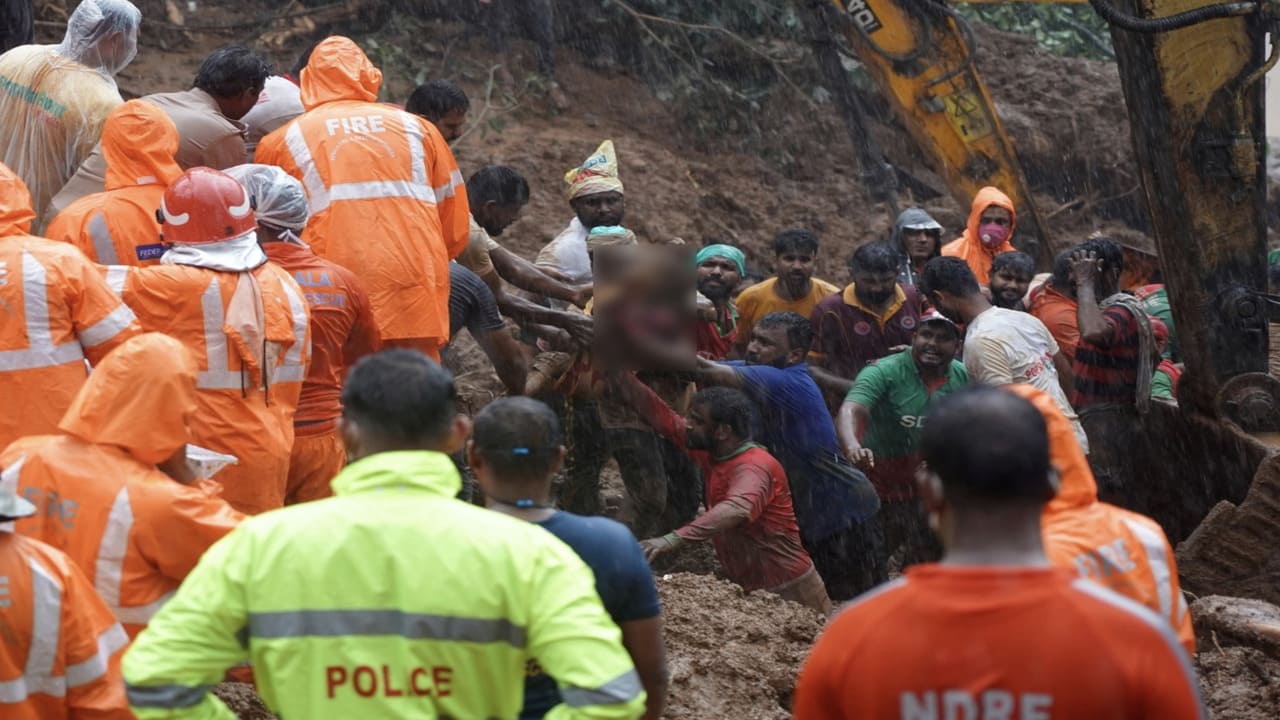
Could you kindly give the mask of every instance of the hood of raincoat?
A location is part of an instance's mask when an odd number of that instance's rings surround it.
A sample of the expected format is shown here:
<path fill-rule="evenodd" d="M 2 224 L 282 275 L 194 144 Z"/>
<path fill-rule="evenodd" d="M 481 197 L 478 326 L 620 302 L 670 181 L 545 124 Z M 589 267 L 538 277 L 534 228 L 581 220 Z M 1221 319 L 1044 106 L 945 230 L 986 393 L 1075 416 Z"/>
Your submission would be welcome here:
<path fill-rule="evenodd" d="M 1097 501 L 1097 484 L 1071 424 L 1049 395 L 1027 384 L 1010 384 L 1002 388 L 1030 401 L 1043 416 L 1047 427 L 1049 440 L 1050 460 L 1059 472 L 1059 486 L 1057 494 L 1045 507 L 1048 513 L 1089 506 Z"/>
<path fill-rule="evenodd" d="M 944 228 L 926 211 L 921 208 L 908 208 L 899 214 L 895 222 L 890 239 L 890 245 L 901 258 L 906 258 L 906 251 L 902 243 L 903 232 L 906 228 L 930 230 L 935 230 L 940 234 L 931 257 L 939 257 L 942 243 L 940 233 Z"/>
<path fill-rule="evenodd" d="M 154 465 L 170 457 L 188 442 L 188 419 L 197 409 L 196 382 L 198 367 L 189 350 L 179 341 L 161 333 L 147 333 L 131 339 L 112 351 L 94 369 L 58 425 L 60 430 L 90 443 L 120 447 L 139 462 Z"/>
<path fill-rule="evenodd" d="M 0 237 L 29 234 L 32 223 L 35 217 L 29 190 L 19 176 L 6 166 L 0 162 Z"/>
<path fill-rule="evenodd" d="M 82 0 L 68 19 L 67 28 L 62 42 L 57 48 L 58 54 L 78 62 L 112 78 L 132 62 L 137 53 L 137 37 L 142 18 L 140 10 L 127 0 Z"/>
<path fill-rule="evenodd" d="M 980 220 L 984 211 L 994 205 L 1005 209 L 1011 214 L 1011 221 L 1008 238 L 1011 240 L 1015 233 L 1017 216 L 1012 202 L 1007 195 L 995 187 L 988 186 L 981 189 L 974 198 L 964 234 L 965 246 L 966 251 L 984 252 L 991 256 L 1006 252 L 1014 251 L 1015 249 L 1009 240 L 994 252 L 987 251 L 983 248 L 979 233 Z"/>
<path fill-rule="evenodd" d="M 168 186 L 183 173 L 175 158 L 180 142 L 177 128 L 167 114 L 154 105 L 141 100 L 130 100 L 112 111 L 106 119 L 101 140 L 102 153 L 107 165 L 104 186 L 106 190 L 147 185 Z"/>
<path fill-rule="evenodd" d="M 301 98 L 304 108 L 309 110 L 326 103 L 338 101 L 357 101 L 372 102 L 376 101 L 382 80 L 382 73 L 369 59 L 355 42 L 343 36 L 332 36 L 325 39 L 314 48 L 306 66 L 301 73 Z"/>

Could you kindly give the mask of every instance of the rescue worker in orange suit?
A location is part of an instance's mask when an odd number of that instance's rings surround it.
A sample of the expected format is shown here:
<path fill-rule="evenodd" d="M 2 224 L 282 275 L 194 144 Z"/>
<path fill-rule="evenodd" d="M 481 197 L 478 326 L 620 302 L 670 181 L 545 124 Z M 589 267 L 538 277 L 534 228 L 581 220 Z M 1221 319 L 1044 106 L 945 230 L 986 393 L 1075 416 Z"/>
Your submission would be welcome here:
<path fill-rule="evenodd" d="M 0 456 L 6 485 L 39 508 L 38 516 L 17 522 L 17 533 L 44 541 L 64 552 L 81 568 L 131 638 L 136 636 L 181 583 L 207 548 L 235 527 L 243 517 L 217 496 L 217 483 L 199 481 L 186 466 L 187 425 L 197 409 L 196 364 L 188 349 L 175 339 L 158 333 L 147 333 L 123 343 L 96 368 L 59 425 L 58 435 L 26 437 L 9 446 Z"/>
<path fill-rule="evenodd" d="M 23 435 L 52 433 L 87 376 L 85 358 L 95 365 L 112 349 L 140 331 L 133 313 L 114 295 L 97 270 L 77 249 L 28 234 L 35 215 L 26 185 L 8 168 L 0 163 L 0 385 L 4 408 L 0 416 L 0 445 L 7 445 Z"/>
<path fill-rule="evenodd" d="M 144 329 L 174 336 L 190 349 L 197 362 L 198 411 L 191 420 L 192 443 L 236 457 L 238 461 L 218 474 L 227 501 L 240 512 L 252 514 L 283 506 L 293 438 L 293 420 L 308 362 L 310 342 L 307 307 L 297 284 L 287 272 L 269 261 L 257 243 L 251 196 L 238 182 L 221 171 L 193 167 L 168 188 L 161 202 L 163 240 L 167 247 L 160 266 L 143 268 L 108 267 L 108 280 L 138 316 Z"/>
<path fill-rule="evenodd" d="M 183 173 L 175 158 L 179 144 L 178 128 L 160 108 L 141 100 L 131 100 L 112 111 L 107 117 L 101 141 L 101 147 L 107 166 L 104 192 L 92 194 L 77 200 L 56 216 L 45 231 L 48 238 L 76 245 L 88 258 L 99 264 L 141 266 L 158 264 L 164 248 L 159 242 L 160 227 L 156 212 L 165 189 Z"/>
<path fill-rule="evenodd" d="M 301 75 L 301 99 L 308 112 L 264 138 L 255 151 L 256 162 L 280 166 L 305 185 L 312 214 L 305 235 L 315 253 L 350 270 L 365 283 L 384 345 L 414 348 L 437 360 L 449 337 L 449 261 L 465 249 L 469 236 L 469 211 L 464 182 L 449 147 L 435 126 L 415 115 L 375 101 L 383 76 L 352 40 L 335 35 L 318 43 Z"/>
<path fill-rule="evenodd" d="M 311 360 L 294 421 L 295 437 L 290 460 L 285 505 L 332 496 L 330 482 L 346 464 L 346 454 L 336 425 L 342 409 L 340 396 L 347 369 L 363 356 L 379 351 L 380 339 L 369 301 L 358 279 L 348 270 L 315 254 L 298 236 L 306 226 L 309 213 L 303 185 L 276 166 L 248 164 L 227 169 L 227 173 L 241 182 L 255 199 L 259 243 L 270 260 L 293 275 L 309 306 L 312 341 Z"/>
<path fill-rule="evenodd" d="M 131 720 L 120 671 L 120 660 L 129 638 L 81 571 L 64 553 L 42 542 L 12 532 L 12 521 L 37 514 L 36 506 L 0 488 L 0 628 L 5 629 L 0 647 L 0 716 L 8 720 Z"/>
<path fill-rule="evenodd" d="M 1196 644 L 1190 613 L 1180 589 L 1174 553 L 1160 525 L 1150 518 L 1098 500 L 1096 482 L 1069 422 L 1048 395 L 1029 385 L 1007 385 L 1002 388 L 1029 400 L 1044 417 L 1048 429 L 1051 460 L 1060 477 L 1056 497 L 1047 504 L 1041 519 L 1046 554 L 1054 565 L 1073 570 L 1080 575 L 1146 606 L 1169 622 L 1179 641 L 1189 654 L 1195 655 Z"/>
<path fill-rule="evenodd" d="M 985 286 L 989 283 L 990 270 L 995 256 L 1005 252 L 1012 252 L 1017 249 L 1010 242 L 1016 227 L 1016 213 L 1013 203 L 1007 195 L 995 187 L 988 186 L 981 189 L 974 198 L 965 231 L 961 237 L 943 246 L 941 256 L 953 256 L 963 259 L 976 276 L 979 283 Z"/>

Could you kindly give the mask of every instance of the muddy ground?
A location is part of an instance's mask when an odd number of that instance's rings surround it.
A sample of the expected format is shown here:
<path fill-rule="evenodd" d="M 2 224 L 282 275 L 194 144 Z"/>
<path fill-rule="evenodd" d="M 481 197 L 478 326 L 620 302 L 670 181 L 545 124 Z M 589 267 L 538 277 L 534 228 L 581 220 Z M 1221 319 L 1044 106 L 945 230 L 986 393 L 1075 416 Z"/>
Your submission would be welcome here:
<path fill-rule="evenodd" d="M 679 236 L 691 243 L 730 242 L 743 247 L 753 268 L 768 273 L 770 238 L 783 227 L 804 226 L 819 232 L 823 242 L 818 274 L 838 283 L 845 280 L 844 261 L 855 246 L 884 236 L 893 219 L 859 187 L 856 157 L 831 104 L 817 105 L 780 90 L 763 100 L 757 119 L 770 130 L 756 142 L 728 130 L 718 138 L 695 137 L 642 81 L 616 70 L 592 69 L 571 51 L 559 53 L 560 81 L 573 106 L 559 113 L 530 79 L 533 67 L 531 48 L 517 41 L 507 57 L 494 57 L 480 38 L 467 38 L 459 23 L 436 23 L 369 35 L 352 33 L 387 70 L 383 99 L 403 103 L 417 76 L 458 80 L 472 98 L 472 127 L 454 149 L 465 175 L 489 163 L 511 164 L 529 177 L 533 197 L 521 220 L 502 238 L 507 246 L 530 257 L 570 220 L 561 177 L 608 137 L 617 144 L 628 203 L 627 224 L 645 236 Z M 1145 211 L 1115 66 L 1050 56 L 1026 39 L 978 27 L 977 61 L 1021 157 L 1048 231 L 1067 243 L 1101 227 L 1146 227 Z M 787 718 L 795 674 L 822 623 L 805 609 L 759 593 L 750 595 L 715 576 L 715 559 L 703 548 L 672 559 L 659 569 L 673 682 L 667 718 Z M 122 90 L 129 96 L 187 88 L 201 59 L 216 46 L 238 41 L 269 51 L 279 69 L 287 69 L 306 40 L 295 21 L 265 28 L 244 26 L 243 5 L 229 0 L 201 0 L 183 19 L 192 32 L 170 25 L 162 0 L 141 0 L 148 18 L 138 59 L 119 77 Z M 1210 634 L 1202 636 L 1198 665 L 1215 718 L 1280 718 L 1280 654 Z M 950 197 L 899 126 L 882 114 L 872 130 L 891 161 L 939 192 L 922 201 L 954 235 L 962 231 L 967 210 Z M 501 393 L 501 387 L 477 349 L 463 337 L 458 348 L 464 403 L 473 412 Z M 244 718 L 270 718 L 249 687 L 227 684 L 218 690 Z M 61 35 L 62 0 L 37 1 L 42 42 Z M 604 490 L 616 507 L 622 491 L 612 468 Z M 264 28 L 285 41 L 262 44 Z"/>

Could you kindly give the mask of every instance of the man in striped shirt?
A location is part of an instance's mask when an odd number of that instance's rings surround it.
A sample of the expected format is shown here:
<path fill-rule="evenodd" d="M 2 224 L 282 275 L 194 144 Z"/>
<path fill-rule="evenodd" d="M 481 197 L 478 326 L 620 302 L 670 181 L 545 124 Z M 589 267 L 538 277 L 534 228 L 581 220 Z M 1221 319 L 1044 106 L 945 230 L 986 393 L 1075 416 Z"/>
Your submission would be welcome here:
<path fill-rule="evenodd" d="M 1123 271 L 1123 252 L 1118 244 L 1106 237 L 1098 237 L 1081 244 L 1072 253 L 1071 270 L 1076 286 L 1078 324 L 1080 336 L 1073 363 L 1074 388 L 1070 401 L 1077 411 L 1100 404 L 1137 404 L 1141 410 L 1150 396 L 1152 368 L 1148 361 L 1155 347 L 1148 318 L 1139 301 L 1131 296 L 1120 293 L 1120 278 Z"/>

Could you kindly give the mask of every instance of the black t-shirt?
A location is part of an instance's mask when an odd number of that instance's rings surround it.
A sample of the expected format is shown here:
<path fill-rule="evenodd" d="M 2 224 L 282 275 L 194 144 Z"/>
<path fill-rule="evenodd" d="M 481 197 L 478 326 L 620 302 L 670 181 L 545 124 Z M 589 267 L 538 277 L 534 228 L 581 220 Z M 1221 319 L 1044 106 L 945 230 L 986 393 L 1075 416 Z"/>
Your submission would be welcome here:
<path fill-rule="evenodd" d="M 450 292 L 449 299 L 450 335 L 451 339 L 465 327 L 474 336 L 480 336 L 503 328 L 505 324 L 497 308 L 496 300 L 490 289 L 478 275 L 456 262 L 450 262 Z"/>

